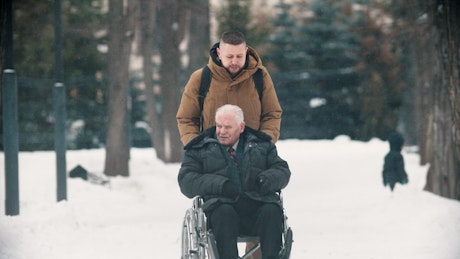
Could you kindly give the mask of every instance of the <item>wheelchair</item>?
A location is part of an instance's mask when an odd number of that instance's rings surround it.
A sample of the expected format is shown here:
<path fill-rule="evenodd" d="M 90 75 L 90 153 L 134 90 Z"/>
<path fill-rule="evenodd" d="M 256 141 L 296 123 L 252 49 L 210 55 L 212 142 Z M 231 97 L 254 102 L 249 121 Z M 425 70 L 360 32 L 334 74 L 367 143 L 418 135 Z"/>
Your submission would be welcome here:
<path fill-rule="evenodd" d="M 219 259 L 219 255 L 217 251 L 217 247 L 215 239 L 211 229 L 207 229 L 206 216 L 202 209 L 203 204 L 203 200 L 200 196 L 193 199 L 193 206 L 186 211 L 183 221 L 181 244 L 182 244 L 181 259 Z M 287 223 L 287 217 L 283 208 L 283 223 L 282 246 L 280 252 L 280 259 L 289 259 L 293 240 L 293 234 L 292 230 Z M 252 242 L 257 244 L 245 252 L 239 259 L 247 259 L 257 251 L 260 247 L 259 238 L 256 236 L 238 236 L 238 243 Z M 282 197 L 280 192 L 281 205 L 283 205 Z"/>

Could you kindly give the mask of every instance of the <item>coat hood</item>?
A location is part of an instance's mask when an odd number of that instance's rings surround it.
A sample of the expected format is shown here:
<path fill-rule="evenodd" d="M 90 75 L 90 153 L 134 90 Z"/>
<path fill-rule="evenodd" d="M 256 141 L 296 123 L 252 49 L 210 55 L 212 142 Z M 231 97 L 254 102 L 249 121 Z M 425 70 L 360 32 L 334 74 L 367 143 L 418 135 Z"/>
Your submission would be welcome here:
<path fill-rule="evenodd" d="M 401 151 L 402 147 L 404 143 L 404 139 L 402 135 L 401 134 L 397 132 L 394 132 L 389 135 L 388 140 L 390 146 L 390 150 L 399 151 Z"/>

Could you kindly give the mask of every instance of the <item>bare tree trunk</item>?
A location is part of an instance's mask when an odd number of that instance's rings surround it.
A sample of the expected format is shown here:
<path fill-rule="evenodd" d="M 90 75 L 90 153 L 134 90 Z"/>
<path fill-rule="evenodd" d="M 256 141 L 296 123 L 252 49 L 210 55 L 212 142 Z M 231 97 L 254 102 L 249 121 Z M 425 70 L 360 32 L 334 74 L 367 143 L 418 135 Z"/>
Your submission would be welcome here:
<path fill-rule="evenodd" d="M 109 0 L 109 31 L 108 80 L 109 84 L 108 91 L 108 124 L 106 144 L 106 154 L 104 174 L 110 176 L 122 175 L 123 176 L 129 176 L 129 148 L 128 131 L 129 123 L 127 119 L 127 101 L 128 89 L 130 56 L 131 52 L 131 46 L 134 34 L 133 25 L 133 18 L 135 9 L 135 5 L 133 1 L 128 1 L 127 14 L 124 14 L 124 0 Z"/>
<path fill-rule="evenodd" d="M 188 75 L 193 71 L 203 66 L 207 63 L 207 59 L 209 55 L 210 43 L 210 7 L 209 0 L 190 0 L 190 8 L 188 9 L 190 13 L 190 23 L 188 51 L 189 57 Z"/>
<path fill-rule="evenodd" d="M 459 55 L 460 45 L 460 4 L 456 1 L 444 1 L 445 13 L 441 22 L 444 31 L 441 40 L 444 44 L 442 53 L 439 54 L 444 58 L 442 59 L 444 68 L 446 73 L 445 83 L 450 101 L 450 108 L 452 115 L 453 127 L 447 129 L 452 135 L 452 167 L 448 172 L 448 185 L 446 190 L 444 190 L 448 197 L 460 200 L 460 77 L 460 59 Z"/>
<path fill-rule="evenodd" d="M 154 73 L 152 60 L 154 53 L 154 32 L 156 31 L 155 24 L 156 17 L 155 15 L 158 2 L 150 0 L 140 0 L 141 36 L 141 51 L 143 59 L 143 77 L 145 85 L 144 93 L 146 97 L 148 122 L 151 129 L 151 140 L 156 151 L 157 157 L 164 161 L 165 160 L 164 153 L 163 131 L 160 119 L 160 111 L 158 111 L 155 99 L 153 75 Z"/>
<path fill-rule="evenodd" d="M 430 162 L 432 157 L 433 127 L 433 114 L 434 98 L 432 78 L 436 75 L 437 71 L 431 70 L 433 60 L 435 60 L 436 50 L 432 40 L 436 37 L 439 37 L 434 29 L 426 22 L 420 24 L 416 22 L 418 17 L 416 16 L 417 10 L 413 10 L 416 8 L 418 0 L 409 0 L 407 4 L 408 10 L 412 24 L 413 34 L 415 52 L 416 80 L 415 78 L 416 88 L 416 108 L 417 135 L 420 157 L 420 163 L 424 165 Z"/>
<path fill-rule="evenodd" d="M 418 60 L 418 71 L 419 101 L 421 114 L 422 126 L 420 142 L 422 159 L 430 164 L 425 189 L 441 196 L 460 200 L 460 151 L 460 123 L 459 90 L 459 49 L 460 45 L 459 36 L 459 29 L 460 24 L 458 14 L 460 10 L 458 4 L 453 1 L 438 1 L 434 0 L 428 1 L 418 1 L 426 13 L 428 18 L 426 22 L 425 34 L 419 39 Z"/>
<path fill-rule="evenodd" d="M 183 156 L 182 145 L 179 139 L 177 124 L 175 117 L 180 100 L 180 73 L 181 67 L 179 45 L 183 36 L 183 22 L 184 17 L 183 9 L 181 5 L 183 1 L 177 0 L 161 0 L 160 9 L 161 41 L 160 40 L 161 63 L 160 75 L 161 79 L 162 103 L 162 126 L 164 134 L 164 162 L 180 162 Z"/>

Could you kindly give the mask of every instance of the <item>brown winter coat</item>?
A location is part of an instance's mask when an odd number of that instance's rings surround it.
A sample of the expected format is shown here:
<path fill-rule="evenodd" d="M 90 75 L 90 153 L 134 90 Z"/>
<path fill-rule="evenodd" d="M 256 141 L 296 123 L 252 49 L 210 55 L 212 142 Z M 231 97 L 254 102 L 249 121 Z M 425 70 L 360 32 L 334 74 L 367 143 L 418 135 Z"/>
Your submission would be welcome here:
<path fill-rule="evenodd" d="M 257 129 L 267 134 L 272 138 L 272 142 L 276 142 L 279 137 L 282 110 L 277 97 L 271 77 L 263 65 L 259 56 L 253 48 L 249 47 L 247 56 L 246 67 L 233 79 L 230 74 L 221 64 L 217 56 L 216 50 L 218 43 L 210 51 L 211 56 L 208 63 L 212 76 L 210 87 L 205 99 L 203 107 L 203 130 L 207 129 L 215 125 L 215 113 L 216 109 L 223 105 L 228 104 L 238 105 L 243 110 L 245 119 L 246 125 L 254 129 Z M 185 87 L 181 102 L 176 115 L 181 141 L 185 145 L 191 140 L 199 134 L 199 124 L 200 110 L 198 98 L 198 92 L 200 84 L 202 68 L 192 73 Z M 263 89 L 261 102 L 259 96 L 252 77 L 259 67 L 263 72 Z"/>

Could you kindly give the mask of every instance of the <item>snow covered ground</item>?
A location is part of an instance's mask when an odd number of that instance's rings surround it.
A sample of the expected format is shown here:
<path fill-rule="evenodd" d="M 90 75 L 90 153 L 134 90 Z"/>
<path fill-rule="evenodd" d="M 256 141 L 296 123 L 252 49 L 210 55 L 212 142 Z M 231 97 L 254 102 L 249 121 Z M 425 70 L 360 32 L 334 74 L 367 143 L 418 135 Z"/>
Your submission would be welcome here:
<path fill-rule="evenodd" d="M 291 258 L 338 259 L 460 259 L 460 202 L 439 197 L 422 190 L 425 182 L 427 167 L 419 166 L 418 154 L 403 152 L 410 183 L 405 186 L 397 185 L 394 193 L 382 186 L 381 173 L 384 155 L 388 152 L 388 144 L 379 140 L 364 142 L 351 141 L 346 137 L 340 137 L 332 141 L 283 140 L 277 143 L 280 155 L 289 162 L 292 173 L 291 181 L 284 193 L 285 209 L 294 232 L 294 242 Z M 94 185 L 81 179 L 68 178 L 68 201 L 56 202 L 56 167 L 54 152 L 21 152 L 19 156 L 20 191 L 20 216 L 5 216 L 4 204 L 0 207 L 0 259 L 106 259 L 134 259 L 180 258 L 180 238 L 182 217 L 192 202 L 180 193 L 176 178 L 180 164 L 165 164 L 157 160 L 154 149 L 133 149 L 130 162 L 131 178 L 113 177 L 109 186 Z M 69 171 L 79 164 L 92 173 L 102 174 L 105 155 L 103 149 L 71 151 L 67 152 L 67 167 Z M 0 200 L 4 202 L 4 155 L 0 152 Z"/>

